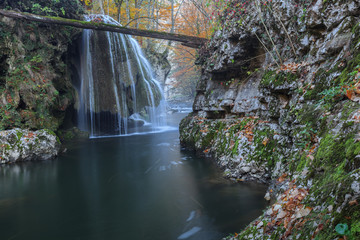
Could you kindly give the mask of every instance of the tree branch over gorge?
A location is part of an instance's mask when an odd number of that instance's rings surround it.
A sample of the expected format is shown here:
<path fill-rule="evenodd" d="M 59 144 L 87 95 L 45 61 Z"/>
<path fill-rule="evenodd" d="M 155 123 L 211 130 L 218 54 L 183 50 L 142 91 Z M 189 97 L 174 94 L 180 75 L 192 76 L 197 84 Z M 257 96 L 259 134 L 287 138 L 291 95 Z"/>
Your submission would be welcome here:
<path fill-rule="evenodd" d="M 22 12 L 11 11 L 0 9 L 0 14 L 6 17 L 26 20 L 30 21 L 46 23 L 51 24 L 55 24 L 85 29 L 91 29 L 95 30 L 115 32 L 137 36 L 147 37 L 175 41 L 182 43 L 182 45 L 193 48 L 199 48 L 209 40 L 204 38 L 172 33 L 163 32 L 157 31 L 136 29 L 128 28 L 111 24 L 107 24 L 100 22 L 89 22 L 72 19 L 57 17 L 43 16 Z"/>

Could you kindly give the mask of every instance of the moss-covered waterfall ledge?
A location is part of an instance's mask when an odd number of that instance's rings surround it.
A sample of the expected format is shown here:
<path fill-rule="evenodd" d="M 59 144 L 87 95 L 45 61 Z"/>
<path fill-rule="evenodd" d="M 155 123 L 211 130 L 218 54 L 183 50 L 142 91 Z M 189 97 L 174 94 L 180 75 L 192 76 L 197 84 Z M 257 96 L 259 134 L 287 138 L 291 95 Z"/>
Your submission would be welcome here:
<path fill-rule="evenodd" d="M 360 5 L 359 1 L 282 1 L 274 0 L 270 2 L 248 1 L 250 2 L 234 1 L 228 5 L 233 11 L 226 10 L 220 21 L 223 28 L 217 31 L 209 44 L 201 50 L 199 59 L 203 73 L 198 85 L 192 113 L 180 123 L 180 139 L 182 144 L 215 161 L 223 170 L 225 176 L 236 181 L 254 180 L 270 184 L 265 198 L 275 200 L 260 216 L 239 233 L 228 237 L 233 239 L 360 239 L 360 88 L 360 28 L 359 23 Z"/>
<path fill-rule="evenodd" d="M 69 47 L 76 38 L 80 36 L 81 31 L 74 28 L 38 23 L 34 23 L 0 17 L 0 130 L 7 130 L 0 132 L 0 163 L 7 163 L 16 161 L 43 160 L 55 157 L 58 153 L 60 144 L 54 133 L 64 126 L 67 110 L 73 103 L 74 90 L 71 83 L 70 56 Z M 2 1 L 0 5 L 1 9 L 10 8 L 40 14 L 66 17 L 79 19 L 84 12 L 77 1 L 33 1 Z"/>

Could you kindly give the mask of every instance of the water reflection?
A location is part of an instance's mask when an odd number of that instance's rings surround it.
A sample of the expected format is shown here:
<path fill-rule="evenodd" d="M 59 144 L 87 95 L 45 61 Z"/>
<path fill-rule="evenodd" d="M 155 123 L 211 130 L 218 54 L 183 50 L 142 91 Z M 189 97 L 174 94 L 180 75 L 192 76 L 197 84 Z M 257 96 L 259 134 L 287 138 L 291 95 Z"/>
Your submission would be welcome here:
<path fill-rule="evenodd" d="M 206 240 L 219 239 L 223 236 L 239 230 L 261 213 L 265 205 L 263 197 L 266 187 L 234 184 L 224 180 L 212 165 L 188 152 L 180 151 L 177 131 L 156 134 L 106 139 L 94 139 L 75 143 L 66 155 L 54 161 L 5 166 L 0 169 L 0 230 L 4 239 L 130 239 L 169 240 L 173 239 Z"/>

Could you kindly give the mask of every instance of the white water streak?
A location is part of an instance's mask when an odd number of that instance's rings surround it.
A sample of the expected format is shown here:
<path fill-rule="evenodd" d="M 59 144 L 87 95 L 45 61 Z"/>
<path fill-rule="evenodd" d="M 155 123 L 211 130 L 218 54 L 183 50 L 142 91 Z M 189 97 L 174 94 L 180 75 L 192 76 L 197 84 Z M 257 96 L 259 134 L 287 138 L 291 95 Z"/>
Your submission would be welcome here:
<path fill-rule="evenodd" d="M 128 122 L 130 118 L 135 123 L 135 129 L 131 133 L 137 133 L 138 126 L 137 121 L 144 122 L 150 122 L 151 131 L 157 131 L 159 127 L 164 126 L 166 122 L 165 107 L 165 102 L 162 89 L 158 81 L 154 78 L 153 71 L 150 64 L 144 56 L 139 45 L 136 40 L 123 34 L 106 32 L 106 36 L 108 48 L 102 50 L 107 52 L 111 59 L 102 59 L 102 61 L 110 61 L 111 71 L 113 77 L 112 83 L 115 100 L 114 104 L 116 119 L 111 121 L 116 122 L 117 127 L 111 135 L 116 136 L 123 135 L 128 135 Z M 99 104 L 101 98 L 94 87 L 99 85 L 98 80 L 94 78 L 93 74 L 97 69 L 93 64 L 94 60 L 100 61 L 94 58 L 96 54 L 92 52 L 97 48 L 91 47 L 91 40 L 94 33 L 92 30 L 84 30 L 82 42 L 82 51 L 80 73 L 81 83 L 79 91 L 79 106 L 78 111 L 79 129 L 90 132 L 91 137 L 102 137 L 101 127 L 107 124 L 107 122 L 101 122 L 101 115 L 102 108 Z M 140 85 L 138 81 L 142 81 L 146 91 L 140 94 L 146 94 L 148 105 L 146 109 L 149 119 L 145 118 L 143 110 L 138 108 L 137 95 L 137 85 Z M 105 15 L 89 15 L 86 20 L 100 19 L 104 22 L 119 25 L 121 25 L 110 17 Z M 136 69 L 132 65 L 130 61 L 133 57 L 137 64 Z M 140 79 L 134 77 L 133 72 L 137 69 Z M 125 79 L 122 79 L 124 73 L 130 74 L 124 77 L 130 82 L 124 83 Z M 127 97 L 126 89 L 129 84 L 130 90 Z M 156 99 L 160 99 L 160 103 L 156 106 Z M 128 105 L 129 97 L 132 103 L 129 107 Z M 129 116 L 129 110 L 133 117 Z"/>

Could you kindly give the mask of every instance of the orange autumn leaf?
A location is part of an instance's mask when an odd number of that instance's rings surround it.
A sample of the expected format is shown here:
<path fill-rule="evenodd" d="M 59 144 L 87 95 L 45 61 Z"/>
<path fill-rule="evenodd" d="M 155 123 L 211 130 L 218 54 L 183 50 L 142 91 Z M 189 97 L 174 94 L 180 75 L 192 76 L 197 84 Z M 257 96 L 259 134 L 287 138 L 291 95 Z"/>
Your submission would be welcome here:
<path fill-rule="evenodd" d="M 356 205 L 358 205 L 358 203 L 356 199 L 355 200 L 349 201 L 349 205 L 351 206 Z"/>
<path fill-rule="evenodd" d="M 346 91 L 346 95 L 351 101 L 354 97 L 354 91 L 349 89 L 347 90 Z"/>
<path fill-rule="evenodd" d="M 287 174 L 285 173 L 278 178 L 278 182 L 283 182 L 287 176 Z"/>

